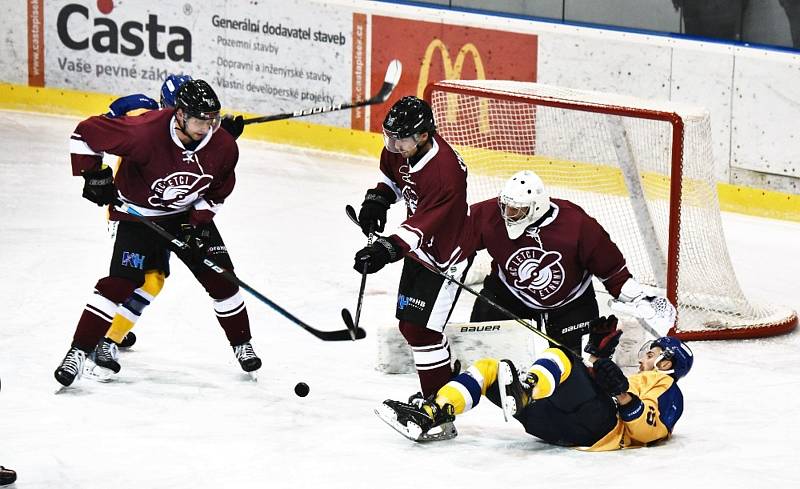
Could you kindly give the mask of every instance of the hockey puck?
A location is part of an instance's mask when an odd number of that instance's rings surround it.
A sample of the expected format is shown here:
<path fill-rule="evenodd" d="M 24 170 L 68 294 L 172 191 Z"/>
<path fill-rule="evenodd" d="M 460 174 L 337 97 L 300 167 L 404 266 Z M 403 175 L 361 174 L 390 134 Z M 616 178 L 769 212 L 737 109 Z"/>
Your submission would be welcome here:
<path fill-rule="evenodd" d="M 310 389 L 308 385 L 304 382 L 300 382 L 295 385 L 294 390 L 295 394 L 300 397 L 306 397 L 309 393 Z"/>

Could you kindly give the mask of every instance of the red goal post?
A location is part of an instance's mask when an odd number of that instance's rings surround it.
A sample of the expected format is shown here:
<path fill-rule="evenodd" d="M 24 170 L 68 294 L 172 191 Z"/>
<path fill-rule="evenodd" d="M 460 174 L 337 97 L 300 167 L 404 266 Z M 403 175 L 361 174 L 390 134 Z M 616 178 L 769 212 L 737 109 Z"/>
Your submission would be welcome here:
<path fill-rule="evenodd" d="M 553 196 L 576 202 L 603 225 L 624 254 L 632 273 L 641 282 L 662 291 L 678 308 L 678 319 L 672 333 L 685 340 L 765 337 L 791 331 L 799 322 L 795 310 L 745 297 L 735 275 L 724 238 L 716 186 L 709 114 L 705 110 L 670 102 L 640 99 L 614 94 L 569 89 L 528 82 L 493 80 L 446 80 L 426 86 L 425 97 L 433 107 L 438 132 L 463 155 L 469 170 L 468 188 L 470 204 L 497 196 L 505 180 L 520 169 L 531 169 L 541 176 Z"/>

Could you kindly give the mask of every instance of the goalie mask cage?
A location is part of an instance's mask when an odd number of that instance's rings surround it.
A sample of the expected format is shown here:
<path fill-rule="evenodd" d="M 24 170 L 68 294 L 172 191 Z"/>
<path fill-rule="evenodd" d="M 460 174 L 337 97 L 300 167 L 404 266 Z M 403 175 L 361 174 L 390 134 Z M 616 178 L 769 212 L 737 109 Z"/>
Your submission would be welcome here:
<path fill-rule="evenodd" d="M 463 155 L 469 169 L 468 196 L 470 204 L 497 196 L 506 180 L 517 171 L 530 168 L 544 180 L 552 196 L 576 202 L 603 225 L 625 256 L 632 275 L 642 283 L 661 289 L 677 308 L 679 317 L 671 333 L 685 340 L 764 337 L 791 331 L 797 324 L 797 313 L 789 308 L 752 300 L 744 295 L 733 271 L 723 233 L 714 170 L 709 114 L 705 110 L 673 103 L 638 99 L 618 95 L 569 89 L 528 82 L 489 80 L 448 80 L 429 85 L 424 94 L 433 107 L 438 132 Z"/>

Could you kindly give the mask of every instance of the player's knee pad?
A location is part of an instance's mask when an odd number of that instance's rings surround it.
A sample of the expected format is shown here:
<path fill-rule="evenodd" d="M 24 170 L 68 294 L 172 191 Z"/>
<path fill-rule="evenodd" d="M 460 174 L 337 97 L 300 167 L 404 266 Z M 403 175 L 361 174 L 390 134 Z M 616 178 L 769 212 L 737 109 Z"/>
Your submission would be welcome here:
<path fill-rule="evenodd" d="M 196 276 L 198 280 L 203 286 L 211 298 L 217 300 L 223 300 L 231 297 L 239 291 L 238 285 L 232 283 L 228 280 L 222 277 L 222 275 L 210 270 L 200 273 Z"/>
<path fill-rule="evenodd" d="M 154 297 L 159 294 L 163 287 L 165 280 L 165 275 L 163 271 L 157 270 L 149 270 L 145 274 L 144 284 L 140 288 L 152 297 Z"/>
<path fill-rule="evenodd" d="M 445 366 L 449 366 L 451 360 L 449 345 L 446 337 L 442 333 L 425 328 L 405 321 L 400 321 L 400 330 L 406 340 L 411 347 L 417 371 L 430 370 Z"/>
<path fill-rule="evenodd" d="M 440 343 L 445 336 L 441 333 L 416 324 L 405 321 L 400 321 L 399 326 L 400 331 L 410 346 L 422 346 Z"/>
<path fill-rule="evenodd" d="M 547 348 L 539 357 L 529 369 L 529 373 L 536 376 L 537 382 L 533 392 L 533 399 L 539 399 L 552 395 L 557 387 L 568 378 L 572 370 L 572 363 L 569 357 L 560 348 Z"/>
<path fill-rule="evenodd" d="M 485 394 L 487 387 L 496 382 L 498 372 L 499 364 L 498 360 L 491 358 L 481 358 L 473 363 L 467 370 L 467 372 L 478 380 L 481 386 L 481 392 Z"/>
<path fill-rule="evenodd" d="M 456 414 L 460 414 L 473 408 L 479 403 L 481 396 L 486 394 L 490 386 L 496 382 L 499 363 L 496 359 L 484 358 L 477 361 L 464 372 L 455 377 L 437 392 L 437 397 L 441 400 L 454 406 Z"/>
<path fill-rule="evenodd" d="M 138 286 L 138 284 L 126 278 L 110 276 L 100 279 L 95 286 L 96 291 L 101 295 L 111 301 L 118 304 L 126 300 L 134 291 Z"/>

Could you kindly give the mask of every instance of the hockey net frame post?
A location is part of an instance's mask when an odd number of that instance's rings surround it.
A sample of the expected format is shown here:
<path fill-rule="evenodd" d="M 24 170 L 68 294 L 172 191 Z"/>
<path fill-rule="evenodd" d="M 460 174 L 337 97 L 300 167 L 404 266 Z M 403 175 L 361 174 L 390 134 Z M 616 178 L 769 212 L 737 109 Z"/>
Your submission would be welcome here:
<path fill-rule="evenodd" d="M 424 99 L 433 106 L 436 114 L 437 109 L 434 99 L 434 92 L 443 92 L 450 97 L 473 97 L 477 99 L 500 100 L 509 102 L 591 113 L 664 122 L 671 126 L 671 149 L 670 160 L 668 218 L 666 261 L 666 277 L 656 279 L 658 287 L 663 288 L 668 299 L 677 306 L 679 302 L 679 286 L 680 274 L 683 188 L 686 127 L 683 116 L 676 110 L 634 107 L 596 101 L 559 98 L 554 96 L 517 92 L 497 87 L 487 87 L 493 82 L 483 80 L 473 83 L 460 80 L 447 80 L 428 84 L 424 91 Z M 677 330 L 678 323 L 670 330 L 670 334 L 685 340 L 712 340 L 766 337 L 785 333 L 794 329 L 798 325 L 797 312 L 791 311 L 781 319 L 763 324 L 757 323 L 739 327 L 735 326 L 707 329 Z M 458 102 L 455 108 L 449 106 L 442 110 L 459 110 Z M 523 85 L 535 87 L 536 83 L 526 83 Z M 448 140 L 448 134 L 442 133 L 443 137 Z M 575 90 L 576 93 L 592 94 Z M 628 184 L 630 193 L 635 193 Z M 468 168 L 471 162 L 466 158 Z M 643 223 L 637 223 L 640 228 Z"/>

